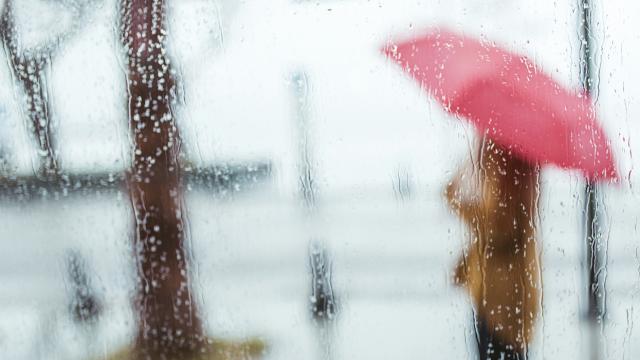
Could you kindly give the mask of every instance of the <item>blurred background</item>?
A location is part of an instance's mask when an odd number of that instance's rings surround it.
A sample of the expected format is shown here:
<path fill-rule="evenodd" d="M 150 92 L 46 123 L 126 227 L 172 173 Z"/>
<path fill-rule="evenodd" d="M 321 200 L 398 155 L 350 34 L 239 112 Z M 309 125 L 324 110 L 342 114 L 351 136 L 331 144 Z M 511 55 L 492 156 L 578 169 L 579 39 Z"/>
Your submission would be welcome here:
<path fill-rule="evenodd" d="M 178 80 L 175 117 L 182 139 L 186 241 L 192 290 L 207 333 L 216 338 L 258 338 L 266 344 L 264 359 L 463 359 L 477 356 L 469 297 L 451 283 L 453 267 L 466 240 L 467 229 L 446 206 L 442 189 L 473 148 L 476 135 L 474 127 L 449 115 L 379 49 L 392 39 L 416 35 L 437 26 L 489 41 L 526 56 L 568 88 L 580 88 L 581 1 L 485 0 L 270 0 L 166 0 L 167 50 Z M 4 359 L 92 359 L 115 351 L 131 342 L 137 328 L 132 303 L 136 285 L 131 201 L 125 188 L 125 171 L 132 166 L 132 137 L 129 133 L 126 74 L 120 37 L 118 0 L 21 0 L 13 2 L 12 27 L 3 27 L 4 52 L 0 52 L 0 356 Z M 532 359 L 633 359 L 640 356 L 639 320 L 640 276 L 638 161 L 640 125 L 640 72 L 640 30 L 634 25 L 640 4 L 629 0 L 611 0 L 593 5 L 591 17 L 595 86 L 593 93 L 598 115 L 613 148 L 621 178 L 619 185 L 602 185 L 603 213 L 602 279 L 607 308 L 594 340 L 587 315 L 586 248 L 584 237 L 584 182 L 580 174 L 551 167 L 543 168 L 539 234 L 544 292 L 541 319 L 530 350 Z M 16 75 L 7 28 L 19 52 L 35 57 L 26 80 Z M 46 108 L 46 120 L 30 118 L 32 104 Z M 70 311 L 79 301 L 85 305 L 79 316 Z M 600 344 L 597 357 L 591 353 L 593 340 Z"/>

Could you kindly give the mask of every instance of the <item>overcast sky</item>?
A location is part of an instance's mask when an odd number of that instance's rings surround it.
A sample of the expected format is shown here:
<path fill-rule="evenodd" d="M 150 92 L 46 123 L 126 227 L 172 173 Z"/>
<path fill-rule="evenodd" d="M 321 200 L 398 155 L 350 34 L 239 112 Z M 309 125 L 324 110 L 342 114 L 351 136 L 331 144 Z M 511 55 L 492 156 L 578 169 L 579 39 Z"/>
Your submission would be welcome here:
<path fill-rule="evenodd" d="M 432 27 L 446 27 L 492 41 L 526 55 L 566 86 L 578 87 L 577 13 L 573 2 L 432 0 L 356 1 L 217 1 L 170 1 L 170 50 L 185 87 L 185 103 L 178 117 L 189 154 L 195 163 L 206 164 L 214 161 L 267 159 L 274 162 L 278 183 L 287 188 L 295 181 L 298 141 L 294 95 L 290 81 L 293 73 L 300 70 L 308 75 L 310 91 L 307 98 L 312 161 L 324 188 L 386 185 L 395 174 L 406 173 L 418 184 L 439 185 L 463 158 L 474 129 L 447 115 L 395 66 L 382 57 L 377 50 L 389 40 L 418 34 Z M 62 44 L 55 53 L 49 85 L 53 95 L 54 113 L 63 167 L 80 170 L 121 169 L 128 163 L 123 73 L 119 59 L 114 0 L 104 0 L 101 8 L 89 13 L 79 31 Z M 597 109 L 613 143 L 623 175 L 632 170 L 635 133 L 640 129 L 632 119 L 638 112 L 635 64 L 640 54 L 634 45 L 640 32 L 635 30 L 631 15 L 640 6 L 630 1 L 615 0 L 596 10 L 600 83 Z M 19 1 L 19 20 L 24 47 L 40 44 L 73 24 L 71 13 L 40 0 Z M 0 87 L 0 103 L 8 117 L 4 137 L 22 171 L 30 171 L 33 157 L 24 121 L 19 117 L 19 93 L 11 86 Z M 0 66 L 0 84 L 11 83 L 8 66 Z"/>

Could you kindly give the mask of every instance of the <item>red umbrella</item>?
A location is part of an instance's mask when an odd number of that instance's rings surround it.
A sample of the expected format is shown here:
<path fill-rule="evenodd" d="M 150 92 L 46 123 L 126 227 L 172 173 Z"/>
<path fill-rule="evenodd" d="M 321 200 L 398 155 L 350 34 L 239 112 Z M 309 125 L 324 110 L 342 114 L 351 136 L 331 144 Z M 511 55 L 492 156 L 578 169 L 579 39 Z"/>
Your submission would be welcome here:
<path fill-rule="evenodd" d="M 594 109 L 588 96 L 568 90 L 540 70 L 526 57 L 514 54 L 495 45 L 442 30 L 437 30 L 420 37 L 389 45 L 384 48 L 384 53 L 398 63 L 451 113 L 466 118 L 495 141 L 519 154 L 530 161 L 555 164 L 561 167 L 581 170 L 589 180 L 617 179 L 617 175 L 611 152 L 604 133 L 597 123 Z"/>

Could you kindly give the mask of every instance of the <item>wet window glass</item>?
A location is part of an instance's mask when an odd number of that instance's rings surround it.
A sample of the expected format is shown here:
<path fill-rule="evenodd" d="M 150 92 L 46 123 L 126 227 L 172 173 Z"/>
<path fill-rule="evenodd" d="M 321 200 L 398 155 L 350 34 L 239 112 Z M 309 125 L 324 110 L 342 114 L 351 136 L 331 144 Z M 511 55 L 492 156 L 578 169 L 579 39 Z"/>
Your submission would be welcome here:
<path fill-rule="evenodd" d="M 634 1 L 370 0 L 0 0 L 0 359 L 130 360 L 349 359 L 634 359 L 640 356 L 636 303 L 640 300 L 640 268 L 638 171 L 640 97 L 636 17 L 640 7 Z"/>

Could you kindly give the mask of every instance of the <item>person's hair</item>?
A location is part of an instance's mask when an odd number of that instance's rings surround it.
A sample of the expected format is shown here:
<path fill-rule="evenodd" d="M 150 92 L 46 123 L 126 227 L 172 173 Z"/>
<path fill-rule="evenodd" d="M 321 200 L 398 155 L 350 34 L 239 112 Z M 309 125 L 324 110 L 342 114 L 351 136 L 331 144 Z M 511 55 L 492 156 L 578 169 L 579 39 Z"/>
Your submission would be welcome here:
<path fill-rule="evenodd" d="M 514 153 L 511 149 L 502 146 L 486 137 L 480 141 L 477 162 L 482 195 L 482 206 L 485 214 L 484 219 L 494 234 L 494 236 L 505 237 L 523 243 L 533 239 L 537 220 L 537 206 L 539 190 L 539 165 L 530 163 Z M 510 241 L 502 244 L 508 246 L 514 242 Z M 497 242 L 493 244 L 499 246 Z"/>

